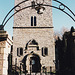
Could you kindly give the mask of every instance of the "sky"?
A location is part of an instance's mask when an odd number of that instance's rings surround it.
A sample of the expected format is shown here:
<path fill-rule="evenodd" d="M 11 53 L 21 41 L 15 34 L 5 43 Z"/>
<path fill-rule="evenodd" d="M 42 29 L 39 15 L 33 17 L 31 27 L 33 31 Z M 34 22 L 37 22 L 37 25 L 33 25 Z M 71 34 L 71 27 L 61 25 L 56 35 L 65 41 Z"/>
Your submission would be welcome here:
<path fill-rule="evenodd" d="M 59 33 L 64 26 L 66 28 L 69 29 L 73 26 L 75 29 L 75 23 L 71 18 L 61 11 L 57 9 L 53 8 L 52 7 L 53 15 L 53 24 L 55 33 L 57 31 L 59 31 Z M 0 23 L 1 25 L 4 18 L 10 9 L 14 7 L 14 0 L 0 0 Z M 60 1 L 70 8 L 75 14 L 75 0 L 58 0 Z M 12 36 L 13 36 L 13 18 L 11 18 L 6 25 L 4 29 Z M 53 1 L 52 4 L 54 6 L 58 6 L 59 4 Z M 72 16 L 70 12 L 69 11 L 65 9 L 68 13 Z M 10 16 L 13 12 L 9 15 Z M 74 15 L 73 17 L 75 18 Z M 62 6 L 62 8 L 63 8 L 63 7 Z"/>

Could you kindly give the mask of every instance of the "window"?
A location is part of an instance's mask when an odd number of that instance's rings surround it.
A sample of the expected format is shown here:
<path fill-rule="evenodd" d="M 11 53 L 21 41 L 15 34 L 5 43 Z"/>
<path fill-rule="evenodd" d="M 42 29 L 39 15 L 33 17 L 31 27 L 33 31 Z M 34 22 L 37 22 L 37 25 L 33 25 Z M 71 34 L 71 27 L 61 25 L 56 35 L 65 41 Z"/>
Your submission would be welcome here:
<path fill-rule="evenodd" d="M 31 16 L 31 26 L 36 26 L 36 16 L 32 17 L 34 16 Z"/>
<path fill-rule="evenodd" d="M 37 50 L 39 50 L 39 46 L 37 46 Z"/>
<path fill-rule="evenodd" d="M 34 26 L 36 26 L 36 17 L 34 15 Z"/>
<path fill-rule="evenodd" d="M 48 48 L 47 47 L 43 47 L 42 50 L 42 56 L 47 56 L 48 54 Z"/>
<path fill-rule="evenodd" d="M 23 54 L 23 48 L 17 48 L 17 56 L 22 56 Z"/>
<path fill-rule="evenodd" d="M 36 64 L 35 63 L 35 60 L 32 60 L 32 65 Z"/>
<path fill-rule="evenodd" d="M 20 48 L 20 55 L 23 55 L 23 48 Z"/>
<path fill-rule="evenodd" d="M 48 55 L 48 48 L 45 47 L 44 50 L 45 55 Z"/>
<path fill-rule="evenodd" d="M 31 26 L 33 26 L 33 17 L 31 17 Z"/>

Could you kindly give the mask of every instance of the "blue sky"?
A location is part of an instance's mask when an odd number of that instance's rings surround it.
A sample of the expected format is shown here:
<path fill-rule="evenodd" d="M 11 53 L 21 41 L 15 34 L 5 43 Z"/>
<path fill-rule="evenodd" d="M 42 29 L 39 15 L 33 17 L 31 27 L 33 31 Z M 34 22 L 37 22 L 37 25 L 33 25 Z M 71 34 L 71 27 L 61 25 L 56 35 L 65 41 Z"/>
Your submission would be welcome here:
<path fill-rule="evenodd" d="M 65 27 L 69 29 L 72 27 L 70 26 L 74 26 L 75 28 L 75 22 L 69 17 L 65 14 L 59 10 L 53 8 L 53 21 L 54 31 L 61 31 L 62 27 Z M 14 0 L 1 0 L 0 3 L 0 24 L 1 24 L 5 16 L 12 7 L 14 7 Z M 66 5 L 75 13 L 75 0 L 58 0 L 60 1 Z M 8 31 L 9 34 L 12 35 L 13 35 L 13 27 L 12 29 L 13 25 L 13 17 L 12 20 L 11 18 L 7 24 L 6 23 L 5 30 Z M 57 3 L 53 1 L 53 5 L 57 6 L 58 4 Z M 13 13 L 12 11 L 11 15 Z"/>

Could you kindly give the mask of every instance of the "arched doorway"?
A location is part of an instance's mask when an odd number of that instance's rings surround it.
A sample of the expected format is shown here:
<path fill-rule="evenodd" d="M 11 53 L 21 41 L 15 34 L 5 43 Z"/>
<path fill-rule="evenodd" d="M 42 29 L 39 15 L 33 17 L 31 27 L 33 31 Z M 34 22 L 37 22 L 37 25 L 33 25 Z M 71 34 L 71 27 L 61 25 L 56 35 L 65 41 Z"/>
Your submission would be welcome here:
<path fill-rule="evenodd" d="M 36 73 L 41 71 L 41 70 L 40 57 L 36 54 L 29 54 L 25 56 L 23 60 L 24 66 L 22 67 L 26 67 L 23 69 L 28 72 L 32 71 L 30 72 L 36 72 Z"/>
<path fill-rule="evenodd" d="M 40 60 L 38 56 L 32 56 L 34 57 L 30 57 L 30 67 L 32 72 L 40 72 L 41 69 Z"/>

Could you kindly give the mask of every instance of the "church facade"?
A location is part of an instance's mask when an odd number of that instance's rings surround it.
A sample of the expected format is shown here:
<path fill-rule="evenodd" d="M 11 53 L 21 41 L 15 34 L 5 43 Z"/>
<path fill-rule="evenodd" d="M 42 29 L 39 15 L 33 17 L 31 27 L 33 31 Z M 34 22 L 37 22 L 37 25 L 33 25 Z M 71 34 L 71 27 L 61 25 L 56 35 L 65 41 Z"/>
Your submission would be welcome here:
<path fill-rule="evenodd" d="M 55 68 L 55 62 L 54 64 L 55 58 L 55 50 L 54 35 L 53 29 L 52 16 L 52 9 L 53 8 L 49 7 L 42 6 L 40 9 L 37 5 L 35 8 L 35 9 L 31 7 L 25 9 L 21 11 L 14 16 L 14 20 L 13 33 L 13 65 L 15 64 L 15 60 L 17 60 L 17 66 L 20 67 L 20 62 L 22 65 L 22 70 L 27 71 L 25 72 L 30 72 L 30 68 L 32 71 L 33 72 L 40 72 L 43 67 L 46 67 L 47 71 L 51 70 L 50 69 L 51 66 L 53 71 Z M 14 10 L 16 11 L 24 7 L 28 7 L 28 6 L 32 5 L 33 1 L 33 0 L 30 0 L 26 2 L 21 5 Z M 48 5 L 52 4 L 52 1 L 50 0 L 45 0 L 44 3 L 45 4 L 50 4 Z M 23 0 L 15 0 L 15 5 L 21 2 Z M 37 0 L 37 1 L 38 3 L 42 3 L 43 0 L 39 1 L 41 0 Z M 34 0 L 35 2 L 36 0 Z M 36 2 L 34 3 L 36 4 Z M 42 13 L 41 11 L 42 9 Z"/>

